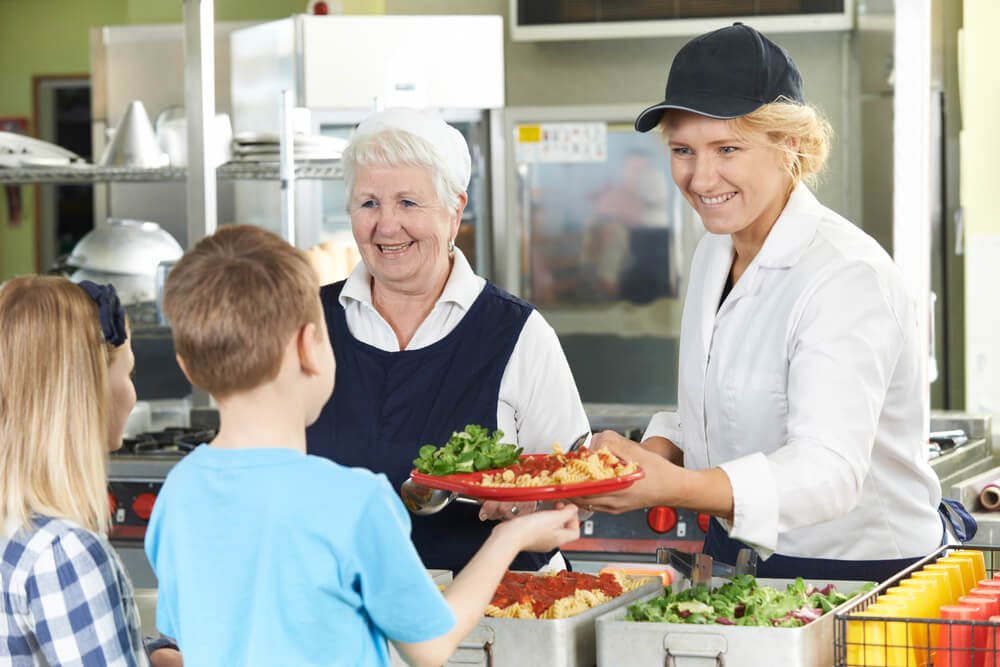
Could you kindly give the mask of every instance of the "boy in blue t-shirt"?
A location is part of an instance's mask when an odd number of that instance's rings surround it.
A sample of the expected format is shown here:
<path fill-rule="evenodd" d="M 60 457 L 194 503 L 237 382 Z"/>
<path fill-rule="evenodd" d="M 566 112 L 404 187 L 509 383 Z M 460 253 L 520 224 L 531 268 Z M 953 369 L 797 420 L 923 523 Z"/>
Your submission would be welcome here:
<path fill-rule="evenodd" d="M 172 328 L 178 359 L 192 383 L 208 391 L 218 403 L 221 425 L 216 440 L 193 451 L 172 469 L 159 495 L 147 530 L 146 551 L 159 582 L 157 625 L 162 632 L 176 638 L 188 667 L 231 665 L 388 665 L 388 637 L 412 665 L 441 665 L 477 623 L 509 563 L 522 550 L 547 551 L 580 535 L 576 509 L 571 505 L 502 522 L 442 596 L 436 588 L 409 539 L 410 519 L 385 477 L 306 454 L 305 428 L 316 418 L 334 388 L 334 359 L 320 303 L 317 276 L 303 253 L 267 231 L 248 225 L 231 225 L 198 242 L 173 268 L 166 283 L 164 307 Z"/>

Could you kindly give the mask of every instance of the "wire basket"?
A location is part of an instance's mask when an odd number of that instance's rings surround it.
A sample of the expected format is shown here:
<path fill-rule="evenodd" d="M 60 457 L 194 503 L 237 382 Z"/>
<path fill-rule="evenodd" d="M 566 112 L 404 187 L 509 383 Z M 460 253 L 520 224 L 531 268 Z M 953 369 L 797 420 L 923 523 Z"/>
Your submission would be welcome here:
<path fill-rule="evenodd" d="M 834 617 L 834 667 L 1000 667 L 1000 622 L 932 618 L 930 613 L 907 615 L 879 615 L 879 611 L 869 612 L 869 608 L 902 582 L 953 551 L 982 551 L 986 578 L 990 579 L 1000 571 L 1000 547 L 972 545 L 946 545 L 885 581 L 868 593 L 846 604 Z"/>

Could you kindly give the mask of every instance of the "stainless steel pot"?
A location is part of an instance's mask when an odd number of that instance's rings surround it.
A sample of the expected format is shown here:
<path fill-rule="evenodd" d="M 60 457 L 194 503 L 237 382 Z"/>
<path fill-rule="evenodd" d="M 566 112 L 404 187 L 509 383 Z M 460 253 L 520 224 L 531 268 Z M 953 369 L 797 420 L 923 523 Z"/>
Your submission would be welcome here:
<path fill-rule="evenodd" d="M 85 235 L 76 245 L 65 263 L 76 270 L 71 276 L 74 281 L 89 280 L 100 283 L 111 283 L 116 287 L 123 304 L 155 301 L 157 295 L 156 280 L 157 267 L 162 262 L 174 262 L 182 256 L 184 250 L 173 237 L 154 222 L 134 220 L 118 220 L 112 219 Z"/>

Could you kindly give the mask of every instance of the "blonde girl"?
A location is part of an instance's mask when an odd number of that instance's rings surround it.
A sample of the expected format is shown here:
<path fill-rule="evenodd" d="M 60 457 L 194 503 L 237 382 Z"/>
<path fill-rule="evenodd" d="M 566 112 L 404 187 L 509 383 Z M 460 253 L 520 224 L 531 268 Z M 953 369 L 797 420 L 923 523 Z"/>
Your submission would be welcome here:
<path fill-rule="evenodd" d="M 125 421 L 137 398 L 130 376 L 135 360 L 127 338 L 124 312 L 113 287 L 91 283 L 75 284 L 63 278 L 30 276 L 12 279 L 0 287 L 0 555 L 0 598 L 0 663 L 18 665 L 147 665 L 131 583 L 117 555 L 106 538 L 109 522 L 106 464 L 108 452 L 120 446 Z"/>

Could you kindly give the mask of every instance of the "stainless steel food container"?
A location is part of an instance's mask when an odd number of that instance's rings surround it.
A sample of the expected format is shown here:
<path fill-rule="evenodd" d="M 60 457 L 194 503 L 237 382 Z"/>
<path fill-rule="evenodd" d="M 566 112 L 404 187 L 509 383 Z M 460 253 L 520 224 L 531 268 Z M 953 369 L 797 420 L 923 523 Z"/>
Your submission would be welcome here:
<path fill-rule="evenodd" d="M 847 606 L 849 602 L 800 628 L 756 627 L 718 625 L 697 625 L 625 621 L 626 610 L 623 606 L 601 616 L 596 622 L 598 667 L 645 667 L 713 667 L 723 664 L 727 667 L 760 667 L 764 665 L 780 665 L 784 667 L 828 667 L 834 663 L 834 612 Z M 849 594 L 859 589 L 864 582 L 848 581 L 812 581 L 818 588 L 831 583 L 840 591 Z M 791 581 L 786 579 L 757 579 L 760 584 L 784 590 Z M 718 578 L 713 585 L 721 585 L 726 581 Z M 652 594 L 641 599 L 656 597 Z"/>
<path fill-rule="evenodd" d="M 592 667 L 597 662 L 595 621 L 601 615 L 621 606 L 662 593 L 662 579 L 652 577 L 649 582 L 608 602 L 571 617 L 563 619 L 513 619 L 484 617 L 474 629 L 462 642 L 446 664 L 447 667 L 529 667 L 533 666 L 558 667 Z M 406 666 L 390 644 L 392 667 Z"/>
<path fill-rule="evenodd" d="M 562 619 L 513 619 L 485 617 L 463 641 L 447 663 L 447 667 L 466 667 L 472 665 L 481 665 L 485 667 L 526 667 L 530 665 L 544 665 L 548 667 L 592 667 L 596 661 L 596 633 L 595 622 L 600 615 L 643 598 L 647 598 L 662 592 L 662 580 L 655 578 L 636 589 L 623 594 L 608 602 L 571 617 Z"/>
<path fill-rule="evenodd" d="M 437 569 L 428 569 L 428 572 L 435 584 L 436 584 L 440 587 L 447 587 L 453 581 L 453 573 L 451 570 Z"/>

